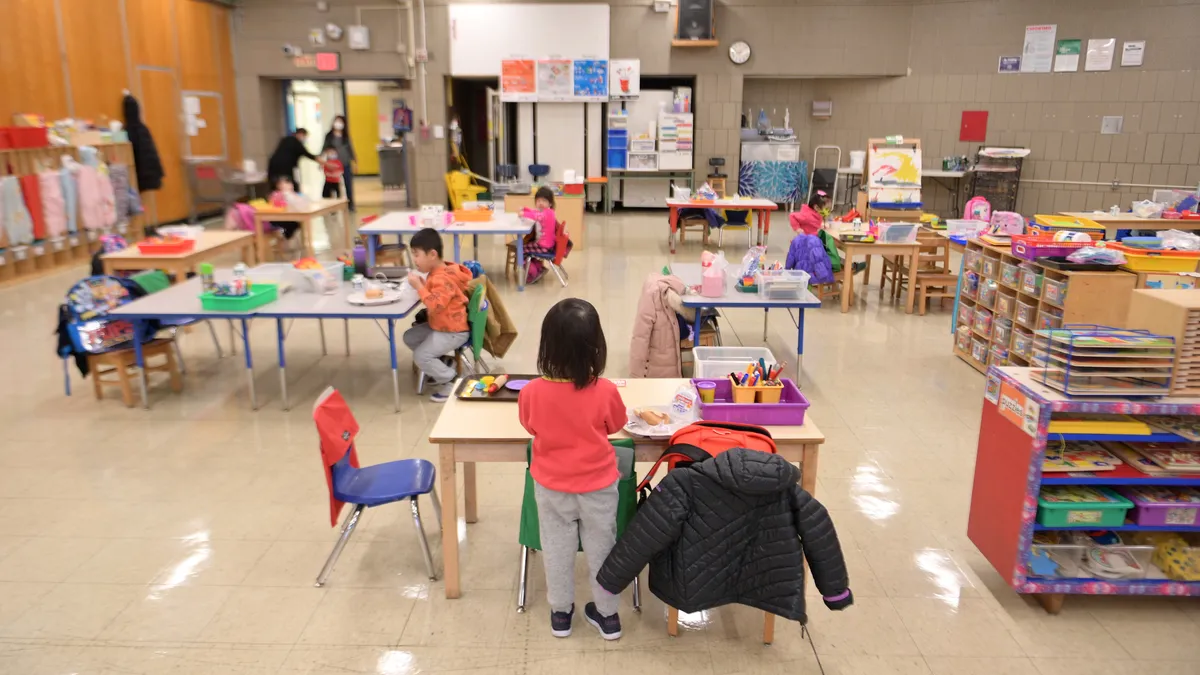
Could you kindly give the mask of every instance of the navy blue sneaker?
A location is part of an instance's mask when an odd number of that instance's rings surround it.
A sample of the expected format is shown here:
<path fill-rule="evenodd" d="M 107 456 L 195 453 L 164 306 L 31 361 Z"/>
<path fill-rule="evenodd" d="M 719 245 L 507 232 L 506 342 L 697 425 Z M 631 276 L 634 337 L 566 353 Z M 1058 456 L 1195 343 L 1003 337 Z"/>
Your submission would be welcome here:
<path fill-rule="evenodd" d="M 560 638 L 565 638 L 570 636 L 572 632 L 574 606 L 573 604 L 569 612 L 551 612 L 551 631 L 553 636 Z"/>
<path fill-rule="evenodd" d="M 444 403 L 450 398 L 450 394 L 444 391 L 439 390 L 431 395 L 430 398 L 431 402 L 436 403 Z"/>
<path fill-rule="evenodd" d="M 587 622 L 597 629 L 605 640 L 618 640 L 621 636 L 621 627 L 619 614 L 615 614 L 605 617 L 600 614 L 594 603 L 590 602 L 585 605 L 585 618 Z"/>

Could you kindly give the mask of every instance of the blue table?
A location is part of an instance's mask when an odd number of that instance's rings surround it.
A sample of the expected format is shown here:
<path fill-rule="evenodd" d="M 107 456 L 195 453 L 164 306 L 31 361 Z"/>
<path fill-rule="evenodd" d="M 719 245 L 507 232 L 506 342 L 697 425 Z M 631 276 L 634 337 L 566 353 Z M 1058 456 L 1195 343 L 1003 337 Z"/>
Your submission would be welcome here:
<path fill-rule="evenodd" d="M 349 354 L 348 320 L 353 319 L 387 320 L 395 410 L 399 413 L 399 396 L 395 322 L 409 315 L 419 302 L 401 303 L 367 307 L 350 304 L 346 299 L 352 291 L 351 283 L 344 282 L 336 294 L 325 295 L 294 290 L 284 294 L 276 301 L 247 312 L 223 312 L 203 309 L 200 304 L 201 282 L 198 277 L 139 299 L 110 311 L 109 316 L 132 321 L 136 335 L 145 335 L 147 323 L 152 320 L 173 319 L 226 319 L 240 323 L 244 349 L 249 391 L 252 408 L 258 409 L 253 370 L 253 364 L 248 331 L 250 322 L 256 318 L 276 319 L 277 341 L 283 408 L 288 409 L 285 348 L 286 334 L 283 324 L 285 319 L 317 319 L 321 326 L 322 349 L 325 353 L 323 319 L 343 319 L 346 323 L 346 353 Z M 143 407 L 149 410 L 141 340 L 134 340 L 136 362 L 139 369 L 139 384 Z"/>
<path fill-rule="evenodd" d="M 756 293 L 741 293 L 732 288 L 735 281 L 731 275 L 727 275 L 725 293 L 720 297 L 706 297 L 694 294 L 685 294 L 682 298 L 683 306 L 696 309 L 696 318 L 694 324 L 695 340 L 699 339 L 701 325 L 702 311 L 707 308 L 762 308 L 764 312 L 764 328 L 763 341 L 767 341 L 767 312 L 772 308 L 796 309 L 798 313 L 797 324 L 797 382 L 801 374 L 804 340 L 805 316 L 805 308 L 820 308 L 822 302 L 808 290 L 804 290 L 800 298 L 785 300 L 765 298 Z M 672 274 L 678 277 L 689 287 L 698 286 L 701 281 L 701 267 L 699 263 L 672 263 L 670 266 Z"/>
<path fill-rule="evenodd" d="M 517 267 L 523 270 L 525 253 L 523 237 L 533 230 L 533 223 L 514 214 L 497 212 L 489 222 L 455 222 L 435 227 L 440 233 L 452 235 L 455 263 L 461 262 L 461 236 L 471 235 L 477 252 L 479 235 L 517 235 L 516 245 Z M 425 227 L 419 224 L 419 213 L 415 211 L 399 211 L 388 213 L 371 223 L 360 228 L 358 233 L 366 238 L 368 266 L 374 266 L 381 235 L 395 235 L 402 240 L 404 236 L 411 236 Z M 524 279 L 518 274 L 518 291 L 524 291 Z M 418 225 L 412 222 L 411 216 L 418 216 Z"/>

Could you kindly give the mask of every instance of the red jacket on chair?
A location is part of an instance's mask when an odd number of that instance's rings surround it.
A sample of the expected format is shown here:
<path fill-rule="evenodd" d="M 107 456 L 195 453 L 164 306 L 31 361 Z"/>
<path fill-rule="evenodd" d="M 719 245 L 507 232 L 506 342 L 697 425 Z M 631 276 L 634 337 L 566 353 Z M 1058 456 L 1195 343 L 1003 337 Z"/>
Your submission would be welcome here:
<path fill-rule="evenodd" d="M 353 441 L 359 430 L 359 426 L 340 393 L 329 386 L 314 405 L 313 416 L 319 436 L 321 459 L 329 491 L 331 526 L 336 526 L 338 517 L 344 504 L 333 496 L 333 481 L 331 467 L 339 461 L 349 452 L 349 464 L 358 469 L 359 463 Z"/>

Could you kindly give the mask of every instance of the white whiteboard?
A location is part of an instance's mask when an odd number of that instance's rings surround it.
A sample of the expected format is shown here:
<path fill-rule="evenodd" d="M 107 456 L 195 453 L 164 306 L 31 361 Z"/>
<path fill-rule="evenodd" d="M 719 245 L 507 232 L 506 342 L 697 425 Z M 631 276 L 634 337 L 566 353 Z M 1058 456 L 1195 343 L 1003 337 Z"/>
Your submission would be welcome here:
<path fill-rule="evenodd" d="M 606 4 L 452 4 L 448 6 L 450 26 L 450 74 L 456 76 L 500 76 L 500 61 L 517 55 L 536 59 L 550 57 L 607 59 L 609 55 L 610 23 L 610 6 Z"/>

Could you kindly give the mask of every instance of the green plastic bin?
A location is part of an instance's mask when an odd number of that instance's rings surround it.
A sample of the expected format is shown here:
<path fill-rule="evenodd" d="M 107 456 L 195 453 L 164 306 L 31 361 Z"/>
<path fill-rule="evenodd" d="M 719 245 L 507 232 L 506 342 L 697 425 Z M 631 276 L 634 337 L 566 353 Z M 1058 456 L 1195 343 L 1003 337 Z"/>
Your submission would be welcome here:
<path fill-rule="evenodd" d="M 247 312 L 276 300 L 278 296 L 278 286 L 274 284 L 267 284 L 259 283 L 252 286 L 249 293 L 244 296 L 219 296 L 212 293 L 202 293 L 200 297 L 202 306 L 205 310 L 228 312 Z"/>
<path fill-rule="evenodd" d="M 1037 522 L 1043 526 L 1056 527 L 1095 526 L 1099 528 L 1124 526 L 1127 512 L 1135 505 L 1129 500 L 1108 488 L 1085 486 L 1048 486 L 1041 489 L 1038 504 Z"/>

